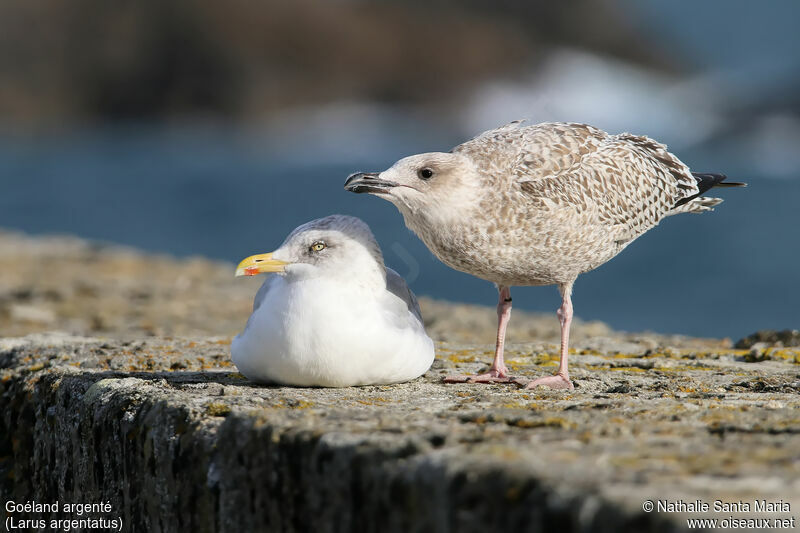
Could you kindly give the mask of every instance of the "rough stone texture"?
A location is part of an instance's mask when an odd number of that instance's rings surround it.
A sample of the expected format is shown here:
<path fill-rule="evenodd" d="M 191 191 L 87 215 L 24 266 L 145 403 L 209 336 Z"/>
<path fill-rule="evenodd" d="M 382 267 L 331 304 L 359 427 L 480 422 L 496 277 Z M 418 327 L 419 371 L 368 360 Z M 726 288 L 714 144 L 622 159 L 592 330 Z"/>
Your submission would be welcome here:
<path fill-rule="evenodd" d="M 744 350 L 731 350 L 729 341 L 615 333 L 602 324 L 581 324 L 570 363 L 576 391 L 524 390 L 515 386 L 443 385 L 440 378 L 450 372 L 475 372 L 491 363 L 494 310 L 426 301 L 424 310 L 437 343 L 437 360 L 425 377 L 402 385 L 333 389 L 253 386 L 229 363 L 229 337 L 243 324 L 255 286 L 232 281 L 232 266 L 201 260 L 178 261 L 67 239 L 32 239 L 0 234 L 2 276 L 0 289 L 0 361 L 0 501 L 112 502 L 108 518 L 120 516 L 129 531 L 353 531 L 685 531 L 687 517 L 800 517 L 800 349 L 760 345 Z M 554 319 L 514 313 L 518 326 L 509 339 L 537 338 L 537 343 L 512 343 L 506 348 L 509 367 L 526 380 L 552 371 L 558 360 Z M 644 513 L 641 506 L 646 499 L 692 502 L 696 500 L 752 503 L 755 498 L 790 503 L 790 513 Z M 28 313 L 8 312 L 16 304 L 29 306 Z M 59 276 L 40 276 L 56 263 Z M 47 328 L 69 333 L 38 333 Z M 149 296 L 132 297 L 140 289 Z"/>
<path fill-rule="evenodd" d="M 800 347 L 800 331 L 796 330 L 784 330 L 780 331 L 770 330 L 760 330 L 738 341 L 734 347 L 744 349 L 751 348 L 758 345 L 764 346 L 795 347 Z"/>
<path fill-rule="evenodd" d="M 130 530 L 183 531 L 313 530 L 434 531 L 506 530 L 622 531 L 679 530 L 686 515 L 641 512 L 644 499 L 751 501 L 756 498 L 789 501 L 796 515 L 800 500 L 800 350 L 767 349 L 761 362 L 746 363 L 748 352 L 722 349 L 653 351 L 632 343 L 623 354 L 580 346 L 573 358 L 576 391 L 567 394 L 546 390 L 529 391 L 512 386 L 442 385 L 441 376 L 455 370 L 474 371 L 490 362 L 492 347 L 439 343 L 434 368 L 422 379 L 396 386 L 323 389 L 253 386 L 229 364 L 227 340 L 154 338 L 131 342 L 46 335 L 1 341 L 0 440 L 2 500 L 109 501 Z M 528 378 L 551 370 L 557 359 L 555 346 L 511 345 L 508 355 L 513 372 Z"/>

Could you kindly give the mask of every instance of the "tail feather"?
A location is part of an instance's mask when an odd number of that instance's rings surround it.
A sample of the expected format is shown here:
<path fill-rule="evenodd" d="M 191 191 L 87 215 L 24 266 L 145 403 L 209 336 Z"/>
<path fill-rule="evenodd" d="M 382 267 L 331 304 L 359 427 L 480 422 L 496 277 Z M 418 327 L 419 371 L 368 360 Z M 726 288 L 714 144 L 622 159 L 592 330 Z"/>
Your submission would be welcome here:
<path fill-rule="evenodd" d="M 720 182 L 715 184 L 714 187 L 746 187 L 748 183 L 740 182 L 731 182 L 723 181 L 725 182 Z"/>
<path fill-rule="evenodd" d="M 713 211 L 713 208 L 723 202 L 723 199 L 703 196 L 701 197 L 696 197 L 687 203 L 673 207 L 666 215 L 667 216 L 684 213 L 700 213 Z"/>
<path fill-rule="evenodd" d="M 677 202 L 674 207 L 678 207 L 687 203 L 700 196 L 712 188 L 717 187 L 745 187 L 747 183 L 739 182 L 726 182 L 727 176 L 723 174 L 711 173 L 691 173 L 696 180 L 699 191 L 697 194 L 682 199 Z"/>

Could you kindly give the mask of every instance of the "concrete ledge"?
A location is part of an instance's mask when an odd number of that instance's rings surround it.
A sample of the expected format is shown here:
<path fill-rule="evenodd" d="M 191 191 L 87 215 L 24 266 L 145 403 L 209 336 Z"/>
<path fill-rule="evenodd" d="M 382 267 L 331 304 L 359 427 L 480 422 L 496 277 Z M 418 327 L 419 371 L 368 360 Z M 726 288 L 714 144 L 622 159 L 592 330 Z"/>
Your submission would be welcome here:
<path fill-rule="evenodd" d="M 793 512 L 766 516 L 800 516 L 800 350 L 766 348 L 754 358 L 750 352 L 720 349 L 707 351 L 638 349 L 634 342 L 627 354 L 580 347 L 573 359 L 577 389 L 572 393 L 520 390 L 513 386 L 442 385 L 439 378 L 448 371 L 474 371 L 489 362 L 491 346 L 439 344 L 434 368 L 423 378 L 403 385 L 336 389 L 304 389 L 256 386 L 243 379 L 229 363 L 227 340 L 216 338 L 178 339 L 156 338 L 128 342 L 52 335 L 0 340 L 0 487 L 3 501 L 109 502 L 127 531 L 551 531 L 669 531 L 686 529 L 685 517 L 714 516 L 710 513 L 642 512 L 645 499 L 751 501 L 763 498 L 788 502 Z M 508 356 L 514 372 L 529 377 L 551 371 L 555 353 L 540 345 L 513 345 Z M 34 513 L 13 514 L 17 518 L 36 518 Z"/>

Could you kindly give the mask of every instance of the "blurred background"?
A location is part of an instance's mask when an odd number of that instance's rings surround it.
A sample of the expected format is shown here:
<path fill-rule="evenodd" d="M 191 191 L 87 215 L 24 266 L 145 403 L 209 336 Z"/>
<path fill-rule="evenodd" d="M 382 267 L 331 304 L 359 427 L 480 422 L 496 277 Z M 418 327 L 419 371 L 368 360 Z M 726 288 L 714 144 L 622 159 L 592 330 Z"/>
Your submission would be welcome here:
<path fill-rule="evenodd" d="M 471 0 L 337 1 L 87 0 L 6 0 L 0 4 L 0 227 L 35 234 L 71 234 L 178 256 L 200 255 L 231 262 L 276 248 L 295 226 L 335 211 L 359 216 L 369 223 L 384 250 L 387 264 L 408 278 L 416 293 L 440 299 L 494 305 L 497 293 L 491 284 L 444 267 L 406 227 L 395 207 L 379 199 L 346 193 L 341 187 L 349 172 L 385 169 L 402 156 L 425 151 L 446 150 L 480 132 L 513 120 L 586 122 L 615 133 L 626 131 L 655 137 L 696 171 L 721 172 L 751 185 L 746 189 L 719 191 L 726 201 L 712 214 L 672 217 L 600 269 L 579 277 L 573 298 L 578 317 L 603 320 L 616 329 L 738 338 L 762 328 L 780 329 L 800 326 L 800 216 L 797 205 L 800 192 L 800 4 L 792 0 L 677 2 L 671 0 L 543 2 Z M 514 307 L 551 312 L 561 303 L 555 287 L 515 288 Z"/>

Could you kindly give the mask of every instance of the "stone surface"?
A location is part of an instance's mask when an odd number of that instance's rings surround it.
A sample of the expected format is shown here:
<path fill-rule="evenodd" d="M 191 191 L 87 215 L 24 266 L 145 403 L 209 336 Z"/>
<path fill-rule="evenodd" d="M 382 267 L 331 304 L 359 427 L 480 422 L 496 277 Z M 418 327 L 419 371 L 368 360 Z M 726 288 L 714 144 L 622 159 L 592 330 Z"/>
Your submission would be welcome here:
<path fill-rule="evenodd" d="M 232 279 L 232 266 L 199 259 L 179 261 L 71 239 L 34 239 L 0 234 L 1 279 L 0 286 L 0 497 L 3 502 L 109 502 L 112 512 L 92 516 L 119 517 L 129 531 L 353 531 L 686 531 L 688 517 L 800 518 L 800 349 L 760 344 L 744 350 L 731 349 L 729 341 L 613 332 L 603 324 L 580 324 L 570 362 L 575 391 L 525 390 L 513 385 L 444 385 L 440 378 L 449 373 L 478 371 L 491 363 L 494 322 L 493 309 L 423 301 L 430 331 L 437 340 L 437 357 L 431 370 L 420 379 L 401 385 L 334 389 L 307 389 L 250 384 L 229 362 L 229 340 L 246 318 L 256 283 Z M 553 371 L 557 363 L 557 327 L 553 318 L 515 312 L 506 358 L 514 374 L 527 380 Z M 695 502 L 749 503 L 751 512 L 643 512 L 645 501 Z M 753 513 L 754 499 L 788 503 L 789 513 Z M 38 519 L 35 513 L 8 513 L 5 518 Z M 8 312 L 16 306 L 36 307 L 44 312 Z M 60 276 L 41 276 L 56 264 Z"/>
<path fill-rule="evenodd" d="M 565 531 L 632 531 L 685 529 L 685 517 L 709 516 L 714 513 L 673 514 L 641 511 L 644 500 L 749 502 L 762 498 L 787 501 L 796 517 L 800 497 L 800 350 L 767 349 L 761 362 L 748 363 L 742 350 L 654 350 L 632 343 L 623 354 L 580 345 L 572 359 L 576 391 L 568 393 L 503 386 L 443 385 L 440 378 L 450 371 L 476 371 L 491 361 L 491 347 L 439 342 L 434 368 L 418 380 L 402 385 L 333 389 L 306 389 L 249 384 L 229 363 L 227 338 L 115 340 L 44 335 L 0 342 L 0 436 L 0 477 L 4 501 L 108 501 L 130 530 L 199 531 L 297 530 L 346 531 L 355 528 L 378 531 L 546 530 L 555 525 Z M 557 360 L 555 346 L 522 343 L 509 347 L 509 364 L 516 374 L 528 378 L 551 371 Z"/>
<path fill-rule="evenodd" d="M 738 341 L 734 347 L 744 349 L 751 348 L 759 344 L 767 346 L 772 345 L 782 347 L 800 347 L 800 331 L 796 330 L 783 330 L 779 331 L 773 330 L 760 330 Z"/>

